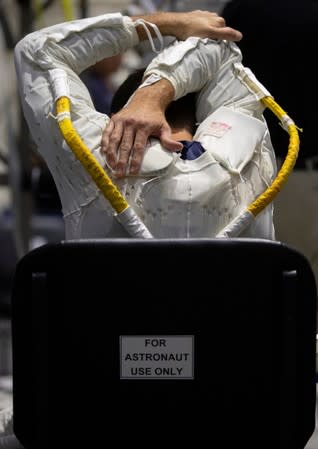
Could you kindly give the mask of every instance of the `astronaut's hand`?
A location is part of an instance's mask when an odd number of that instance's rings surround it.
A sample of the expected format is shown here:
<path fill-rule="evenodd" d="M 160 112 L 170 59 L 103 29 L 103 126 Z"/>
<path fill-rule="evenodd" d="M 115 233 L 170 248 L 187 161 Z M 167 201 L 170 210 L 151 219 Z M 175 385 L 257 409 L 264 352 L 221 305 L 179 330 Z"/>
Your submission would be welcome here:
<path fill-rule="evenodd" d="M 230 27 L 226 26 L 225 19 L 216 13 L 205 11 L 197 10 L 189 12 L 180 13 L 183 21 L 183 25 L 175 28 L 175 34 L 178 40 L 186 40 L 188 37 L 193 36 L 204 38 L 217 39 L 224 39 L 232 41 L 240 41 L 242 38 L 242 33 L 239 31 Z"/>
<path fill-rule="evenodd" d="M 231 41 L 240 41 L 242 38 L 242 34 L 239 30 L 226 26 L 225 19 L 216 13 L 207 11 L 195 10 L 196 11 L 184 12 L 161 12 L 140 16 L 133 16 L 132 19 L 137 20 L 141 18 L 156 25 L 162 34 L 163 35 L 175 36 L 179 40 L 185 40 L 191 36 L 214 39 L 225 39 Z M 147 36 L 143 27 L 137 27 L 137 31 L 140 40 L 146 39 Z"/>
<path fill-rule="evenodd" d="M 145 150 L 149 137 L 154 137 L 158 138 L 166 149 L 172 151 L 180 151 L 184 145 L 171 138 L 171 130 L 165 118 L 165 109 L 173 97 L 174 90 L 169 82 L 165 80 L 161 80 L 153 85 L 138 89 L 128 104 L 118 112 L 112 116 L 105 129 L 102 136 L 101 147 L 101 152 L 105 155 L 108 166 L 113 170 L 113 175 L 118 178 L 130 175 L 134 175 L 138 174 L 143 158 Z"/>

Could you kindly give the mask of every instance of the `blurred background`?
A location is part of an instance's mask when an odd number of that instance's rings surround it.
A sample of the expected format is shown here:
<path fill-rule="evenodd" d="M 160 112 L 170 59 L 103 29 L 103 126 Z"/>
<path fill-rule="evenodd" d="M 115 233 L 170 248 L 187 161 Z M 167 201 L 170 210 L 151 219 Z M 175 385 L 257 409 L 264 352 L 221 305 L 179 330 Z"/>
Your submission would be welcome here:
<path fill-rule="evenodd" d="M 15 43 L 30 31 L 64 21 L 118 11 L 130 15 L 161 10 L 183 11 L 198 9 L 214 11 L 225 17 L 227 24 L 241 30 L 244 36 L 239 45 L 243 52 L 243 63 L 250 68 L 302 131 L 300 135 L 301 143 L 300 153 L 296 167 L 275 201 L 275 222 L 277 239 L 297 249 L 308 258 L 318 282 L 318 144 L 314 136 L 317 93 L 315 86 L 313 62 L 318 49 L 318 0 L 201 0 L 134 0 L 0 0 L 0 182 L 0 409 L 11 403 L 10 295 L 12 279 L 17 261 L 29 250 L 47 242 L 58 241 L 64 238 L 63 222 L 57 192 L 45 164 L 37 154 L 21 113 L 15 78 L 13 51 Z M 97 109 L 107 113 L 113 92 L 131 70 L 144 65 L 152 57 L 146 44 L 121 56 L 103 61 L 82 74 Z M 265 111 L 279 165 L 285 156 L 288 148 L 288 136 L 269 111 Z"/>

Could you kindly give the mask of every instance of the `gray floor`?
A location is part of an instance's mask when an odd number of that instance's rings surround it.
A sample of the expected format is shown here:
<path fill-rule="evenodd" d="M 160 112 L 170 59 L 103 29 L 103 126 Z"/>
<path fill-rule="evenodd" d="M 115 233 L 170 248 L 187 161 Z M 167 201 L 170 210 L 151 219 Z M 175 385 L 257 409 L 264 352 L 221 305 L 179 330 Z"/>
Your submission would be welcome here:
<path fill-rule="evenodd" d="M 316 396 L 317 400 L 316 405 L 317 403 L 316 410 L 316 427 L 315 431 L 305 447 L 305 449 L 318 449 L 318 384 L 317 387 L 317 394 Z"/>

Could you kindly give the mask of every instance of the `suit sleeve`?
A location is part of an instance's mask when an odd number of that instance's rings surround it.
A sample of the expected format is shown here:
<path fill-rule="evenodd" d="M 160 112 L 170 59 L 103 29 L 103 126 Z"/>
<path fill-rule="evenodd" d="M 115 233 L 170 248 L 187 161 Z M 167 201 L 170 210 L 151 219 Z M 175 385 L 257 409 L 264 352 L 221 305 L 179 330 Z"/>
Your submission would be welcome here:
<path fill-rule="evenodd" d="M 170 81 L 174 88 L 175 92 L 175 100 L 191 92 L 199 92 L 207 82 L 212 82 L 217 73 L 222 62 L 222 50 L 217 41 L 195 37 L 191 37 L 184 41 L 175 41 L 154 58 L 146 69 L 145 76 L 153 74 Z"/>

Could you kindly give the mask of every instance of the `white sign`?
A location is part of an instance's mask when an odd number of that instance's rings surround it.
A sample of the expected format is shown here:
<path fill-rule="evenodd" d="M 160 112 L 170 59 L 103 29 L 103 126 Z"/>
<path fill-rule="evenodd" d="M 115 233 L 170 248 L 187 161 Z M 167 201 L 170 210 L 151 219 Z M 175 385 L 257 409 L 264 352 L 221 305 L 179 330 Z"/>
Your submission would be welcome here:
<path fill-rule="evenodd" d="M 194 336 L 155 336 L 120 336 L 120 379 L 194 379 Z"/>

